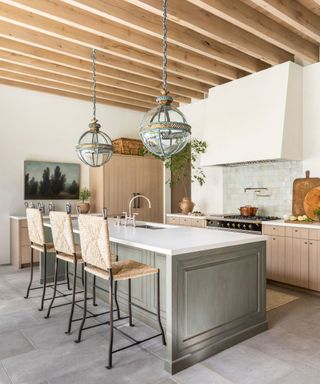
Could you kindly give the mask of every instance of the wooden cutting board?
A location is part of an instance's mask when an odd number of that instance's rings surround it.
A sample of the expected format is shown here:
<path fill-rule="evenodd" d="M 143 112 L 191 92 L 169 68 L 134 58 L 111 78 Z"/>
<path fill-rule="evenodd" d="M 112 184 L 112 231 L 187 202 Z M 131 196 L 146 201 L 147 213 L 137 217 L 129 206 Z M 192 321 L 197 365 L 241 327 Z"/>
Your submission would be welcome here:
<path fill-rule="evenodd" d="M 304 207 L 304 200 L 308 192 L 312 189 L 320 186 L 320 178 L 316 177 L 310 178 L 310 171 L 306 171 L 306 178 L 299 178 L 294 180 L 293 185 L 292 209 L 292 215 L 297 216 L 306 214 Z"/>
<path fill-rule="evenodd" d="M 304 208 L 306 215 L 310 218 L 314 220 L 317 219 L 317 215 L 313 212 L 317 209 L 320 208 L 320 187 L 318 187 L 311 189 L 306 195 L 304 201 Z"/>

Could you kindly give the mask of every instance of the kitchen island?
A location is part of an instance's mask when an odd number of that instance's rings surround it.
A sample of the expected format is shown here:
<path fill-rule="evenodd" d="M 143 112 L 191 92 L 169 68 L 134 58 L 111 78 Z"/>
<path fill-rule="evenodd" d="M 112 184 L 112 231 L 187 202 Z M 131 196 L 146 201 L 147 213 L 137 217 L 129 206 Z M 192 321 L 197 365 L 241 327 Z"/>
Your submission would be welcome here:
<path fill-rule="evenodd" d="M 131 259 L 161 268 L 161 314 L 166 328 L 167 342 L 167 358 L 164 368 L 171 373 L 175 373 L 241 341 L 267 329 L 266 310 L 266 282 L 265 237 L 263 236 L 197 228 L 173 226 L 148 223 L 150 228 L 117 226 L 114 221 L 109 219 L 110 237 L 113 252 L 117 254 L 120 260 Z M 157 329 L 156 310 L 156 283 L 153 275 L 132 281 L 132 300 L 139 308 L 134 307 L 133 316 L 141 320 Z M 127 285 L 119 281 L 118 294 L 120 305 L 125 312 L 127 308 Z M 74 221 L 75 236 L 79 235 L 76 221 Z M 105 288 L 105 281 L 99 281 L 98 284 Z M 103 299 L 108 296 L 101 290 Z M 47 229 L 50 230 L 50 224 L 46 223 Z"/>

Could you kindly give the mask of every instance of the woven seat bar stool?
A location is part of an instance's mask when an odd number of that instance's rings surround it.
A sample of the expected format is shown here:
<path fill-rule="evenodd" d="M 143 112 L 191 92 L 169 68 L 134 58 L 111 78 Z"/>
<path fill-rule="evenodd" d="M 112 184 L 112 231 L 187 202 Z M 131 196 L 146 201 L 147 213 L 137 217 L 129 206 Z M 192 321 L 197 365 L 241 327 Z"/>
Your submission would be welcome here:
<path fill-rule="evenodd" d="M 163 345 L 166 345 L 165 335 L 160 316 L 160 269 L 131 260 L 125 260 L 112 262 L 106 209 L 104 209 L 104 217 L 81 215 L 78 217 L 81 246 L 82 248 L 82 255 L 85 265 L 85 290 L 84 294 L 85 298 L 83 318 L 79 331 L 78 340 L 81 341 L 81 334 L 86 315 L 86 294 L 87 296 L 86 277 L 87 273 L 95 275 L 109 282 L 109 295 L 110 317 L 108 323 L 110 327 L 108 358 L 106 368 L 112 369 L 112 355 L 117 352 L 142 343 L 156 337 L 162 336 Z M 121 329 L 114 326 L 113 311 L 113 307 L 114 285 L 117 281 L 124 280 L 128 281 L 128 293 L 129 325 L 133 327 L 132 318 L 132 305 L 134 305 L 131 301 L 131 279 L 144 277 L 151 275 L 157 275 L 157 315 L 160 331 L 160 333 L 142 340 L 136 340 L 132 337 L 121 330 Z M 133 342 L 129 345 L 115 350 L 113 350 L 113 332 L 114 328 Z"/>
<path fill-rule="evenodd" d="M 45 237 L 42 214 L 40 210 L 35 208 L 27 208 L 26 211 L 27 222 L 29 238 L 31 243 L 31 260 L 30 279 L 25 297 L 27 300 L 29 297 L 30 291 L 37 289 L 42 289 L 41 303 L 39 311 L 43 311 L 47 285 L 47 252 L 55 252 L 54 247 L 52 242 L 46 242 Z M 44 255 L 43 261 L 44 263 L 44 267 L 43 282 L 42 286 L 32 287 L 33 282 L 34 262 L 34 250 L 41 251 Z"/>
<path fill-rule="evenodd" d="M 82 267 L 82 281 L 83 279 L 83 261 L 81 257 L 81 252 L 80 247 L 74 240 L 73 229 L 71 215 L 65 212 L 59 212 L 51 211 L 49 215 L 50 219 L 52 235 L 54 245 L 56 253 L 55 268 L 54 287 L 53 296 L 47 311 L 45 318 L 50 318 L 51 309 L 71 304 L 70 314 L 66 334 L 70 334 L 73 321 L 79 320 L 81 319 L 73 320 L 74 307 L 79 301 L 76 302 L 76 293 L 82 293 L 83 291 L 77 291 L 77 268 L 79 263 Z M 66 265 L 73 264 L 74 268 L 72 294 L 63 294 L 61 291 L 59 296 L 57 296 L 57 286 L 58 274 L 59 260 L 66 262 Z M 64 297 L 72 295 L 72 301 L 56 305 L 53 304 L 56 298 Z M 69 270 L 67 267 L 67 277 L 69 274 Z M 69 286 L 69 280 L 68 282 L 68 288 Z"/>

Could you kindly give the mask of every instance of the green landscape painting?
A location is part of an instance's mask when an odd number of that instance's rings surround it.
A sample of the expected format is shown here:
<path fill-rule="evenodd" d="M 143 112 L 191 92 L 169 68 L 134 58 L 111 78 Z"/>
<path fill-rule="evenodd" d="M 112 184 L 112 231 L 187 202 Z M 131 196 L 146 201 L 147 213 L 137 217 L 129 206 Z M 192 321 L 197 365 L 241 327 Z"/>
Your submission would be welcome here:
<path fill-rule="evenodd" d="M 62 199 L 64 200 L 79 199 L 80 175 L 80 165 L 72 163 L 60 163 L 36 161 L 24 161 L 24 168 L 25 200 L 47 200 L 55 200 Z"/>

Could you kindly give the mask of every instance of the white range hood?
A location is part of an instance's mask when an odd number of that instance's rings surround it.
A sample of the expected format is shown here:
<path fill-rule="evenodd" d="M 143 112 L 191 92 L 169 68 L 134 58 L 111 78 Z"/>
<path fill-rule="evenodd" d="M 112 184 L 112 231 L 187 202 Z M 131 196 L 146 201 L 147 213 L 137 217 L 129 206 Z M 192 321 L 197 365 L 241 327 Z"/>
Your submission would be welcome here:
<path fill-rule="evenodd" d="M 262 161 L 291 160 L 302 160 L 302 67 L 290 62 L 288 62 L 211 89 L 205 107 L 203 139 L 208 142 L 208 151 L 201 158 L 201 166 L 222 165 Z"/>

